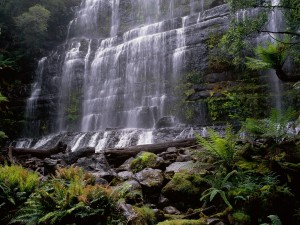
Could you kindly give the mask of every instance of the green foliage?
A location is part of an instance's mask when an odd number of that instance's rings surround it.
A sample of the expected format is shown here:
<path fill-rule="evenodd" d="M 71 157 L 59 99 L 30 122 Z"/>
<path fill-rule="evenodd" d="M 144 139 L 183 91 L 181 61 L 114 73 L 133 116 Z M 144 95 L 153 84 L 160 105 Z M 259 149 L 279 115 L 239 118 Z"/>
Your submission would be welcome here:
<path fill-rule="evenodd" d="M 180 173 L 175 173 L 175 174 L 172 179 L 162 190 L 163 193 L 167 195 L 172 195 L 172 197 L 175 193 L 176 198 L 184 197 L 183 198 L 183 199 L 187 199 L 191 197 L 194 198 L 194 197 L 199 195 L 200 193 L 200 186 L 204 184 L 202 177 L 199 175 L 195 174 L 191 174 L 179 172 Z"/>
<path fill-rule="evenodd" d="M 116 209 L 115 201 L 111 196 L 111 190 L 107 187 L 96 185 L 89 185 L 94 183 L 94 181 L 89 174 L 84 173 L 81 169 L 71 167 L 67 169 L 59 169 L 56 174 L 56 176 L 47 181 L 39 190 L 32 195 L 18 213 L 16 217 L 12 222 L 30 225 L 28 224 L 69 224 L 73 223 L 80 224 L 92 224 L 97 222 L 95 221 L 102 221 L 108 224 L 118 224 L 120 217 Z"/>
<path fill-rule="evenodd" d="M 269 215 L 268 217 L 271 221 L 271 223 L 264 223 L 260 225 L 282 225 L 280 218 L 276 215 Z"/>
<path fill-rule="evenodd" d="M 15 63 L 14 59 L 10 58 L 5 58 L 3 54 L 0 54 L 0 70 L 4 69 L 5 68 L 10 68 L 12 69 L 15 64 Z M 0 100 L 1 102 L 1 98 Z"/>
<path fill-rule="evenodd" d="M 136 158 L 131 162 L 130 167 L 130 169 L 134 172 L 138 172 L 146 168 L 152 167 L 155 166 L 157 158 L 158 157 L 154 154 L 149 152 L 143 152 L 136 156 Z"/>
<path fill-rule="evenodd" d="M 211 154 L 217 159 L 222 161 L 227 167 L 231 167 L 235 157 L 237 146 L 238 135 L 234 133 L 231 126 L 227 124 L 225 131 L 224 137 L 223 137 L 217 132 L 212 129 L 208 128 L 207 130 L 208 134 L 208 138 L 204 138 L 199 135 L 196 134 L 197 141 L 200 146 L 204 147 L 204 149 L 208 151 L 207 152 Z"/>
<path fill-rule="evenodd" d="M 132 225 L 152 225 L 157 224 L 156 221 L 155 213 L 154 213 L 153 209 L 149 208 L 150 207 L 144 206 L 139 208 L 135 206 L 133 207 L 137 215 L 136 219 L 135 219 L 132 221 L 131 222 Z"/>
<path fill-rule="evenodd" d="M 245 225 L 250 224 L 251 220 L 250 216 L 241 211 L 239 211 L 232 214 L 232 215 L 234 222 L 235 225 Z"/>
<path fill-rule="evenodd" d="M 34 44 L 41 44 L 40 42 L 45 36 L 47 31 L 47 27 L 48 21 L 50 17 L 50 12 L 42 6 L 38 4 L 34 6 L 33 6 L 28 9 L 28 12 L 25 12 L 19 16 L 15 18 L 16 24 L 16 26 L 20 29 L 24 36 L 24 38 L 26 45 L 30 46 Z"/>
<path fill-rule="evenodd" d="M 222 38 L 220 44 L 222 52 L 223 52 L 225 57 L 227 57 L 232 60 L 233 65 L 238 69 L 244 69 L 245 58 L 248 54 L 252 52 L 252 45 L 248 36 L 260 29 L 264 24 L 267 20 L 267 13 L 260 13 L 256 18 L 246 19 L 244 21 L 240 22 L 233 19 L 231 23 L 230 27 L 226 34 Z"/>
<path fill-rule="evenodd" d="M 229 202 L 226 196 L 226 192 L 232 188 L 233 186 L 233 184 L 227 180 L 229 180 L 229 179 L 232 175 L 237 173 L 238 172 L 234 170 L 229 173 L 223 178 L 215 175 L 210 177 L 207 177 L 205 180 L 211 187 L 206 190 L 202 193 L 201 201 L 209 197 L 209 201 L 211 202 L 217 196 L 215 195 L 220 195 L 220 196 L 226 204 L 228 207 L 232 208 L 232 206 Z"/>
<path fill-rule="evenodd" d="M 260 46 L 258 46 L 255 50 L 256 54 L 258 58 L 253 58 L 247 57 L 247 61 L 246 63 L 247 67 L 253 70 L 259 70 L 274 69 L 281 68 L 286 60 L 287 54 L 285 47 L 282 43 L 268 43 L 266 47 Z"/>
<path fill-rule="evenodd" d="M 14 165 L 10 166 L 6 165 L 0 167 L 0 221 L 4 222 L 8 222 L 15 213 L 16 211 L 27 199 L 36 189 L 39 185 L 39 178 L 37 173 L 28 171 L 20 166 Z"/>
<path fill-rule="evenodd" d="M 66 110 L 67 115 L 67 119 L 71 122 L 76 122 L 79 116 L 80 103 L 80 99 L 78 94 L 72 94 L 70 98 L 70 102 Z"/>
<path fill-rule="evenodd" d="M 276 109 L 272 109 L 269 117 L 265 119 L 259 120 L 249 118 L 243 123 L 243 127 L 242 130 L 243 130 L 247 133 L 254 136 L 254 138 L 256 137 L 260 137 L 272 139 L 276 143 L 278 144 L 285 140 L 291 135 L 288 131 L 288 123 L 295 119 L 296 113 L 293 109 L 289 108 L 289 109 L 283 112 L 280 112 L 280 111 Z"/>

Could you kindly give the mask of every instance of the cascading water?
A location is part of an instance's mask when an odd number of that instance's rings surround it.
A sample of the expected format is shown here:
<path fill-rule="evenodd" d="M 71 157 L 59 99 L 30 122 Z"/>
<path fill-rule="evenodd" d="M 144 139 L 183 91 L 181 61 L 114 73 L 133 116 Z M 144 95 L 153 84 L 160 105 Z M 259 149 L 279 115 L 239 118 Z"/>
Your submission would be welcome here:
<path fill-rule="evenodd" d="M 49 110 L 42 115 L 48 119 L 48 133 L 57 133 L 52 139 L 67 138 L 73 151 L 82 146 L 92 146 L 99 150 L 108 146 L 123 147 L 129 145 L 150 143 L 155 139 L 152 134 L 152 129 L 157 121 L 162 117 L 172 115 L 173 107 L 178 99 L 173 93 L 183 72 L 187 70 L 186 56 L 193 57 L 198 50 L 201 41 L 205 40 L 202 29 L 206 29 L 208 24 L 225 23 L 228 15 L 228 7 L 223 5 L 204 12 L 204 0 L 114 0 L 83 0 L 68 28 L 67 40 L 39 63 L 47 65 L 44 69 L 38 69 L 37 85 L 41 91 L 38 96 L 48 96 Z M 28 110 L 35 111 L 39 108 L 34 104 L 27 104 Z M 81 132 L 70 134 L 57 134 L 63 131 Z M 189 35 L 192 28 L 196 36 Z M 29 131 L 26 136 L 32 136 Z M 36 118 L 37 121 L 43 118 Z"/>

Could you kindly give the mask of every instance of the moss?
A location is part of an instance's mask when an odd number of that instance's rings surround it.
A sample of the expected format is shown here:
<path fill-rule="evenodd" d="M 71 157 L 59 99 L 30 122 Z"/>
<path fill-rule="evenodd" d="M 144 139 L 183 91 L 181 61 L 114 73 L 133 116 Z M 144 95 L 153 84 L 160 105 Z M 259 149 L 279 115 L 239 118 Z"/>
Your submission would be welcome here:
<path fill-rule="evenodd" d="M 205 190 L 206 189 L 208 185 L 207 184 L 199 174 L 177 173 L 173 176 L 172 180 L 162 189 L 162 191 L 163 195 L 167 197 L 171 201 L 172 201 L 175 207 L 179 209 L 186 209 L 190 207 L 196 206 L 200 202 L 196 200 L 201 198 L 201 192 Z"/>
<path fill-rule="evenodd" d="M 262 174 L 266 174 L 271 171 L 269 169 L 263 160 L 262 162 L 256 161 L 251 161 L 239 160 L 235 165 L 239 168 L 246 171 L 251 171 L 251 170 L 257 173 Z"/>
<path fill-rule="evenodd" d="M 177 220 L 169 220 L 162 222 L 158 223 L 158 225 L 203 225 L 207 224 L 203 219 L 197 220 L 188 220 L 181 219 Z"/>
<path fill-rule="evenodd" d="M 250 216 L 246 214 L 243 212 L 235 212 L 235 214 L 234 212 L 232 216 L 233 218 L 234 224 L 237 225 L 246 225 L 250 224 L 251 220 Z"/>
<path fill-rule="evenodd" d="M 200 186 L 204 183 L 202 177 L 196 174 L 178 173 L 176 173 L 171 181 L 163 188 L 162 192 L 166 194 L 170 192 L 175 193 L 187 195 L 195 195 L 199 194 L 200 190 Z"/>
<path fill-rule="evenodd" d="M 141 208 L 137 207 L 134 206 L 133 208 L 137 215 L 137 217 L 132 221 L 131 222 L 132 225 L 152 225 L 156 224 L 156 219 L 154 211 L 150 208 L 146 206 L 140 207 Z"/>
<path fill-rule="evenodd" d="M 141 153 L 137 155 L 135 159 L 131 162 L 130 167 L 130 169 L 134 172 L 138 172 L 146 168 L 156 167 L 155 166 L 157 158 L 158 157 L 154 154 L 149 152 L 141 152 Z"/>

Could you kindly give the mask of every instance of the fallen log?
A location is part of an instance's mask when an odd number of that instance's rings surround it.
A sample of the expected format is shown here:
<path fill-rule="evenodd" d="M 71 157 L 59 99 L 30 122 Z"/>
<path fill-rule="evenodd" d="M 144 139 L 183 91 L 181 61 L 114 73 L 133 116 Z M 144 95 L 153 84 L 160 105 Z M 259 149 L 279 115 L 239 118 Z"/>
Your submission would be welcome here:
<path fill-rule="evenodd" d="M 43 158 L 49 157 L 52 155 L 67 151 L 66 150 L 67 146 L 61 142 L 57 142 L 59 143 L 55 147 L 48 149 L 41 149 L 23 148 L 15 148 L 11 146 L 9 148 L 9 153 L 12 155 L 10 156 L 17 155 L 31 155 L 32 157 Z"/>
<path fill-rule="evenodd" d="M 139 152 L 145 151 L 157 154 L 161 153 L 165 151 L 170 147 L 182 148 L 192 146 L 196 144 L 197 143 L 196 139 L 192 138 L 191 139 L 187 139 L 162 143 L 143 145 L 129 147 L 119 148 L 109 149 L 105 149 L 102 151 L 105 155 L 107 160 L 111 165 L 118 166 L 120 165 L 129 158 L 132 157 L 136 156 Z"/>

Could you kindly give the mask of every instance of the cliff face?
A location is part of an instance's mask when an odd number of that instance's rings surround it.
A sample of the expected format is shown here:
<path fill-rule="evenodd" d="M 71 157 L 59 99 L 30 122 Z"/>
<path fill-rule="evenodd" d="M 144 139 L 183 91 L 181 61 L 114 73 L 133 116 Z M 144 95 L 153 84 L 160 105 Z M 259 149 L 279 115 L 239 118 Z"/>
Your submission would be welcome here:
<path fill-rule="evenodd" d="M 110 2 L 98 0 L 99 1 L 83 1 L 74 18 L 69 24 L 67 41 L 53 50 L 50 55 L 40 60 L 36 76 L 36 81 L 32 88 L 32 93 L 27 103 L 27 129 L 26 136 L 40 135 L 41 128 L 46 133 L 66 130 L 81 131 L 92 131 L 111 127 L 144 128 L 151 128 L 161 117 L 175 115 L 182 119 L 177 107 L 180 101 L 180 94 L 177 87 L 181 84 L 183 76 L 191 71 L 203 74 L 207 73 L 208 61 L 208 55 L 207 41 L 213 33 L 222 33 L 227 27 L 230 21 L 228 8 L 223 1 L 211 1 L 175 0 L 161 1 L 155 0 L 123 1 L 115 0 Z M 207 123 L 205 105 L 201 103 L 197 107 L 200 114 L 195 121 L 199 124 Z"/>

